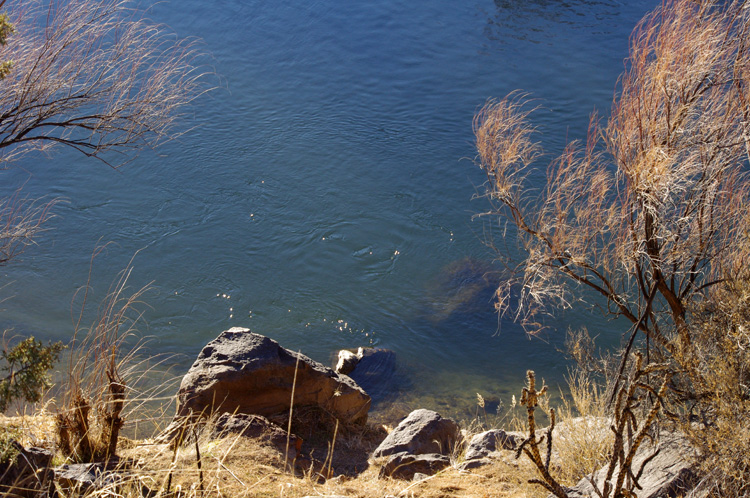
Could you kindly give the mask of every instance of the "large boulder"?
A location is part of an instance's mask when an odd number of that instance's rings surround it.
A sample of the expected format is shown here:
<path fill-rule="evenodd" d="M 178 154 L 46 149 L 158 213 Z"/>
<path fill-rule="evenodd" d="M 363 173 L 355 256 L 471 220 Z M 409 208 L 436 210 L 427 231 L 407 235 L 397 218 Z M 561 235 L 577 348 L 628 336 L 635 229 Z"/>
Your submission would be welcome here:
<path fill-rule="evenodd" d="M 376 449 L 373 454 L 374 459 L 404 452 L 414 455 L 435 453 L 445 455 L 450 455 L 462 438 L 459 426 L 453 420 L 444 418 L 434 411 L 423 409 L 414 411 L 395 428 Z"/>
<path fill-rule="evenodd" d="M 344 424 L 362 424 L 366 422 L 371 401 L 369 396 L 352 380 L 299 353 L 292 352 L 282 347 L 274 340 L 252 332 L 246 328 L 235 327 L 221 333 L 217 338 L 206 345 L 182 381 L 178 393 L 178 411 L 176 420 L 194 419 L 198 415 L 206 416 L 218 412 L 254 414 L 265 416 L 272 416 L 289 412 L 293 388 L 295 407 L 320 407 Z"/>

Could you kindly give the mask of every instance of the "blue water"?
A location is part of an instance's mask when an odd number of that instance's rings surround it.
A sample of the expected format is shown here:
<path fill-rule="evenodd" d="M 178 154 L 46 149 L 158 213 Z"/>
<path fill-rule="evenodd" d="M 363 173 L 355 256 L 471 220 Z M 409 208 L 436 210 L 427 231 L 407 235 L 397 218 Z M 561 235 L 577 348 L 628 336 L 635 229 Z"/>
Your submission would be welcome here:
<path fill-rule="evenodd" d="M 229 326 L 247 326 L 327 364 L 336 349 L 370 344 L 395 350 L 409 382 L 401 386 L 401 399 L 450 411 L 472 403 L 476 392 L 506 399 L 520 387 L 527 367 L 554 384 L 561 381 L 567 366 L 559 352 L 566 329 L 586 325 L 594 333 L 616 342 L 624 327 L 581 309 L 559 314 L 548 337 L 529 340 L 519 327 L 494 315 L 488 290 L 468 297 L 460 292 L 473 282 L 471 268 L 485 268 L 494 258 L 483 243 L 483 224 L 471 216 L 488 208 L 482 200 L 471 200 L 484 175 L 473 163 L 471 117 L 488 97 L 500 97 L 517 88 L 531 93 L 543 107 L 533 116 L 551 158 L 568 140 L 584 138 L 590 111 L 608 112 L 633 27 L 655 1 L 513 1 L 381 0 L 341 2 L 330 0 L 297 2 L 175 0 L 154 5 L 148 16 L 182 35 L 199 37 L 214 75 L 205 80 L 218 88 L 196 101 L 182 120 L 183 137 L 154 151 L 146 151 L 119 171 L 62 149 L 51 158 L 29 159 L 2 174 L 3 195 L 24 182 L 27 195 L 65 198 L 47 232 L 20 258 L 2 270 L 2 325 L 47 339 L 71 338 L 71 303 L 76 289 L 86 282 L 91 254 L 99 242 L 113 242 L 94 264 L 92 300 L 106 292 L 111 280 L 135 253 L 132 288 L 154 281 L 139 334 L 152 337 L 150 351 L 180 353 L 172 371 L 184 372 L 203 345 Z"/>

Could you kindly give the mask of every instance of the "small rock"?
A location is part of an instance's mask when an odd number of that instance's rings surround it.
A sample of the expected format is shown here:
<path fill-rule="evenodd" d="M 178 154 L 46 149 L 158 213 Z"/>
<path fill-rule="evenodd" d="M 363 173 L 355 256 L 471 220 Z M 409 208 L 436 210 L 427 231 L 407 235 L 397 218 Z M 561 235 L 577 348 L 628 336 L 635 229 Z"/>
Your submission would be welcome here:
<path fill-rule="evenodd" d="M 515 450 L 523 439 L 517 435 L 498 429 L 493 429 L 475 435 L 471 440 L 468 446 L 465 456 L 465 460 L 472 460 L 486 457 L 492 453 L 499 450 Z"/>
<path fill-rule="evenodd" d="M 56 481 L 62 490 L 69 496 L 74 493 L 82 495 L 95 490 L 100 490 L 106 488 L 112 488 L 118 484 L 122 479 L 119 474 L 109 471 L 106 464 L 101 463 L 70 464 L 66 464 L 54 469 Z"/>
<path fill-rule="evenodd" d="M 334 370 L 338 373 L 342 374 L 347 375 L 353 371 L 357 365 L 360 359 L 361 358 L 351 351 L 347 350 L 340 350 L 338 353 L 338 359 Z"/>
<path fill-rule="evenodd" d="M 461 439 L 460 428 L 453 420 L 444 418 L 434 411 L 423 409 L 414 411 L 391 432 L 373 453 L 373 457 L 377 458 L 403 452 L 414 455 L 434 453 L 448 455 L 452 453 L 456 445 Z"/>
<path fill-rule="evenodd" d="M 408 480 L 414 479 L 415 474 L 419 473 L 428 476 L 432 475 L 450 466 L 450 460 L 447 456 L 433 453 L 416 455 L 405 452 L 401 452 L 396 454 L 391 455 L 387 462 L 380 470 L 380 477 L 390 477 Z"/>

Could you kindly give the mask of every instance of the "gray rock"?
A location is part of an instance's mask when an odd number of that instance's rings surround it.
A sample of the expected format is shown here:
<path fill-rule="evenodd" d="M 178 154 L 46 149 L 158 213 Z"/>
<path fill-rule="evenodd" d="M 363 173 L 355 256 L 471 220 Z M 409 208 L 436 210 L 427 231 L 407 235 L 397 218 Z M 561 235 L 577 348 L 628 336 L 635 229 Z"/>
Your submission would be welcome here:
<path fill-rule="evenodd" d="M 271 416 L 288 412 L 296 373 L 296 380 L 294 402 L 295 407 L 320 407 L 344 424 L 365 424 L 371 401 L 369 396 L 347 376 L 341 375 L 301 354 L 282 348 L 275 340 L 253 333 L 247 328 L 236 327 L 223 332 L 214 340 L 205 346 L 188 372 L 182 380 L 178 394 L 178 411 L 175 419 L 194 418 L 198 415 L 207 416 L 217 412 L 253 414 Z"/>
<path fill-rule="evenodd" d="M 41 496 L 53 497 L 57 495 L 54 485 L 54 473 L 49 467 L 53 456 L 52 452 L 37 447 L 25 448 L 16 441 L 12 441 L 8 444 L 14 448 L 14 455 L 4 462 L 0 462 L 0 496 L 10 496 L 26 498 Z"/>
<path fill-rule="evenodd" d="M 122 478 L 118 473 L 110 471 L 105 463 L 86 463 L 84 464 L 66 464 L 54 469 L 55 475 L 55 479 L 61 489 L 69 496 L 76 494 L 83 496 L 83 495 L 96 490 L 108 489 L 114 492 L 115 488 L 121 483 Z"/>
<path fill-rule="evenodd" d="M 658 449 L 658 455 L 648 462 L 639 481 L 641 489 L 635 490 L 639 498 L 662 498 L 686 495 L 697 482 L 696 473 L 696 461 L 697 453 L 684 436 L 669 432 L 662 432 L 656 445 L 643 443 L 635 455 L 633 468 L 636 473 L 643 461 L 654 453 Z M 574 487 L 570 489 L 569 494 L 570 498 L 582 498 L 592 496 L 598 496 L 588 478 L 584 478 Z M 604 479 L 606 475 L 606 467 L 594 473 L 593 478 L 600 490 L 603 489 Z"/>
<path fill-rule="evenodd" d="M 465 459 L 470 460 L 488 457 L 492 453 L 501 450 L 515 450 L 519 444 L 524 440 L 516 434 L 509 433 L 499 429 L 493 429 L 475 435 L 470 441 L 465 454 Z"/>
<path fill-rule="evenodd" d="M 274 424 L 264 417 L 259 415 L 237 414 L 224 413 L 213 423 L 211 438 L 215 439 L 232 435 L 265 441 L 269 443 L 282 453 L 286 453 L 288 441 L 288 458 L 293 461 L 301 448 L 303 440 L 292 434 L 288 434 L 285 430 Z"/>
<path fill-rule="evenodd" d="M 424 474 L 428 476 L 432 475 L 450 466 L 450 460 L 447 456 L 433 453 L 416 455 L 405 452 L 392 454 L 380 471 L 380 477 L 389 477 L 408 480 L 412 480 L 417 473 Z"/>
<path fill-rule="evenodd" d="M 376 449 L 372 456 L 376 458 L 392 455 L 397 453 L 404 452 L 414 455 L 436 453 L 446 455 L 450 454 L 461 439 L 460 428 L 453 420 L 444 418 L 434 411 L 420 409 L 414 411 L 395 428 Z"/>
<path fill-rule="evenodd" d="M 473 470 L 493 463 L 493 460 L 490 458 L 476 458 L 478 459 L 467 460 L 458 465 L 458 469 L 464 471 Z"/>

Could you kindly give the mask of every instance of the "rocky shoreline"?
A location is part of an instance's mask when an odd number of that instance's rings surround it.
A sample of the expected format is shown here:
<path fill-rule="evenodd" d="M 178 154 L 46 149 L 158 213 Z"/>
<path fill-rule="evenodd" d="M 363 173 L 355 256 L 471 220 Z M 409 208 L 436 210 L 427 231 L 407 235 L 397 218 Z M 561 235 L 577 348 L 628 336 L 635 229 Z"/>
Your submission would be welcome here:
<path fill-rule="evenodd" d="M 499 460 L 514 460 L 527 440 L 527 434 L 494 429 L 471 435 L 457 423 L 431 410 L 419 409 L 412 412 L 390 431 L 371 431 L 379 440 L 374 450 L 335 467 L 319 460 L 316 451 L 321 442 L 336 441 L 336 435 L 352 428 L 365 427 L 372 399 L 364 387 L 372 388 L 381 385 L 380 376 L 392 375 L 395 358 L 393 352 L 374 349 L 342 350 L 333 369 L 312 360 L 305 355 L 287 350 L 271 339 L 244 328 L 236 327 L 225 331 L 205 346 L 182 381 L 177 394 L 178 406 L 171 424 L 151 442 L 176 449 L 202 436 L 211 440 L 229 437 L 254 439 L 270 446 L 283 456 L 283 469 L 319 469 L 320 478 L 329 479 L 338 475 L 355 475 L 370 467 L 376 467 L 381 478 L 419 481 L 453 466 L 460 472 L 470 472 Z M 98 489 L 121 479 L 119 467 L 111 463 L 64 465 L 51 469 L 52 454 L 38 449 L 19 447 L 18 464 L 0 465 L 1 485 L 21 484 L 34 492 L 28 496 L 56 494 L 52 481 L 64 492 Z M 650 445 L 645 445 L 635 459 L 649 459 L 638 496 L 642 498 L 683 495 L 699 497 L 697 493 L 687 494 L 697 481 L 694 450 L 679 435 L 663 433 Z M 603 479 L 600 472 L 585 478 L 567 492 L 570 497 L 594 496 L 591 480 Z M 592 420 L 577 419 L 555 427 L 555 438 L 565 438 L 571 424 L 592 424 Z M 599 430 L 608 431 L 609 421 L 598 419 Z"/>

